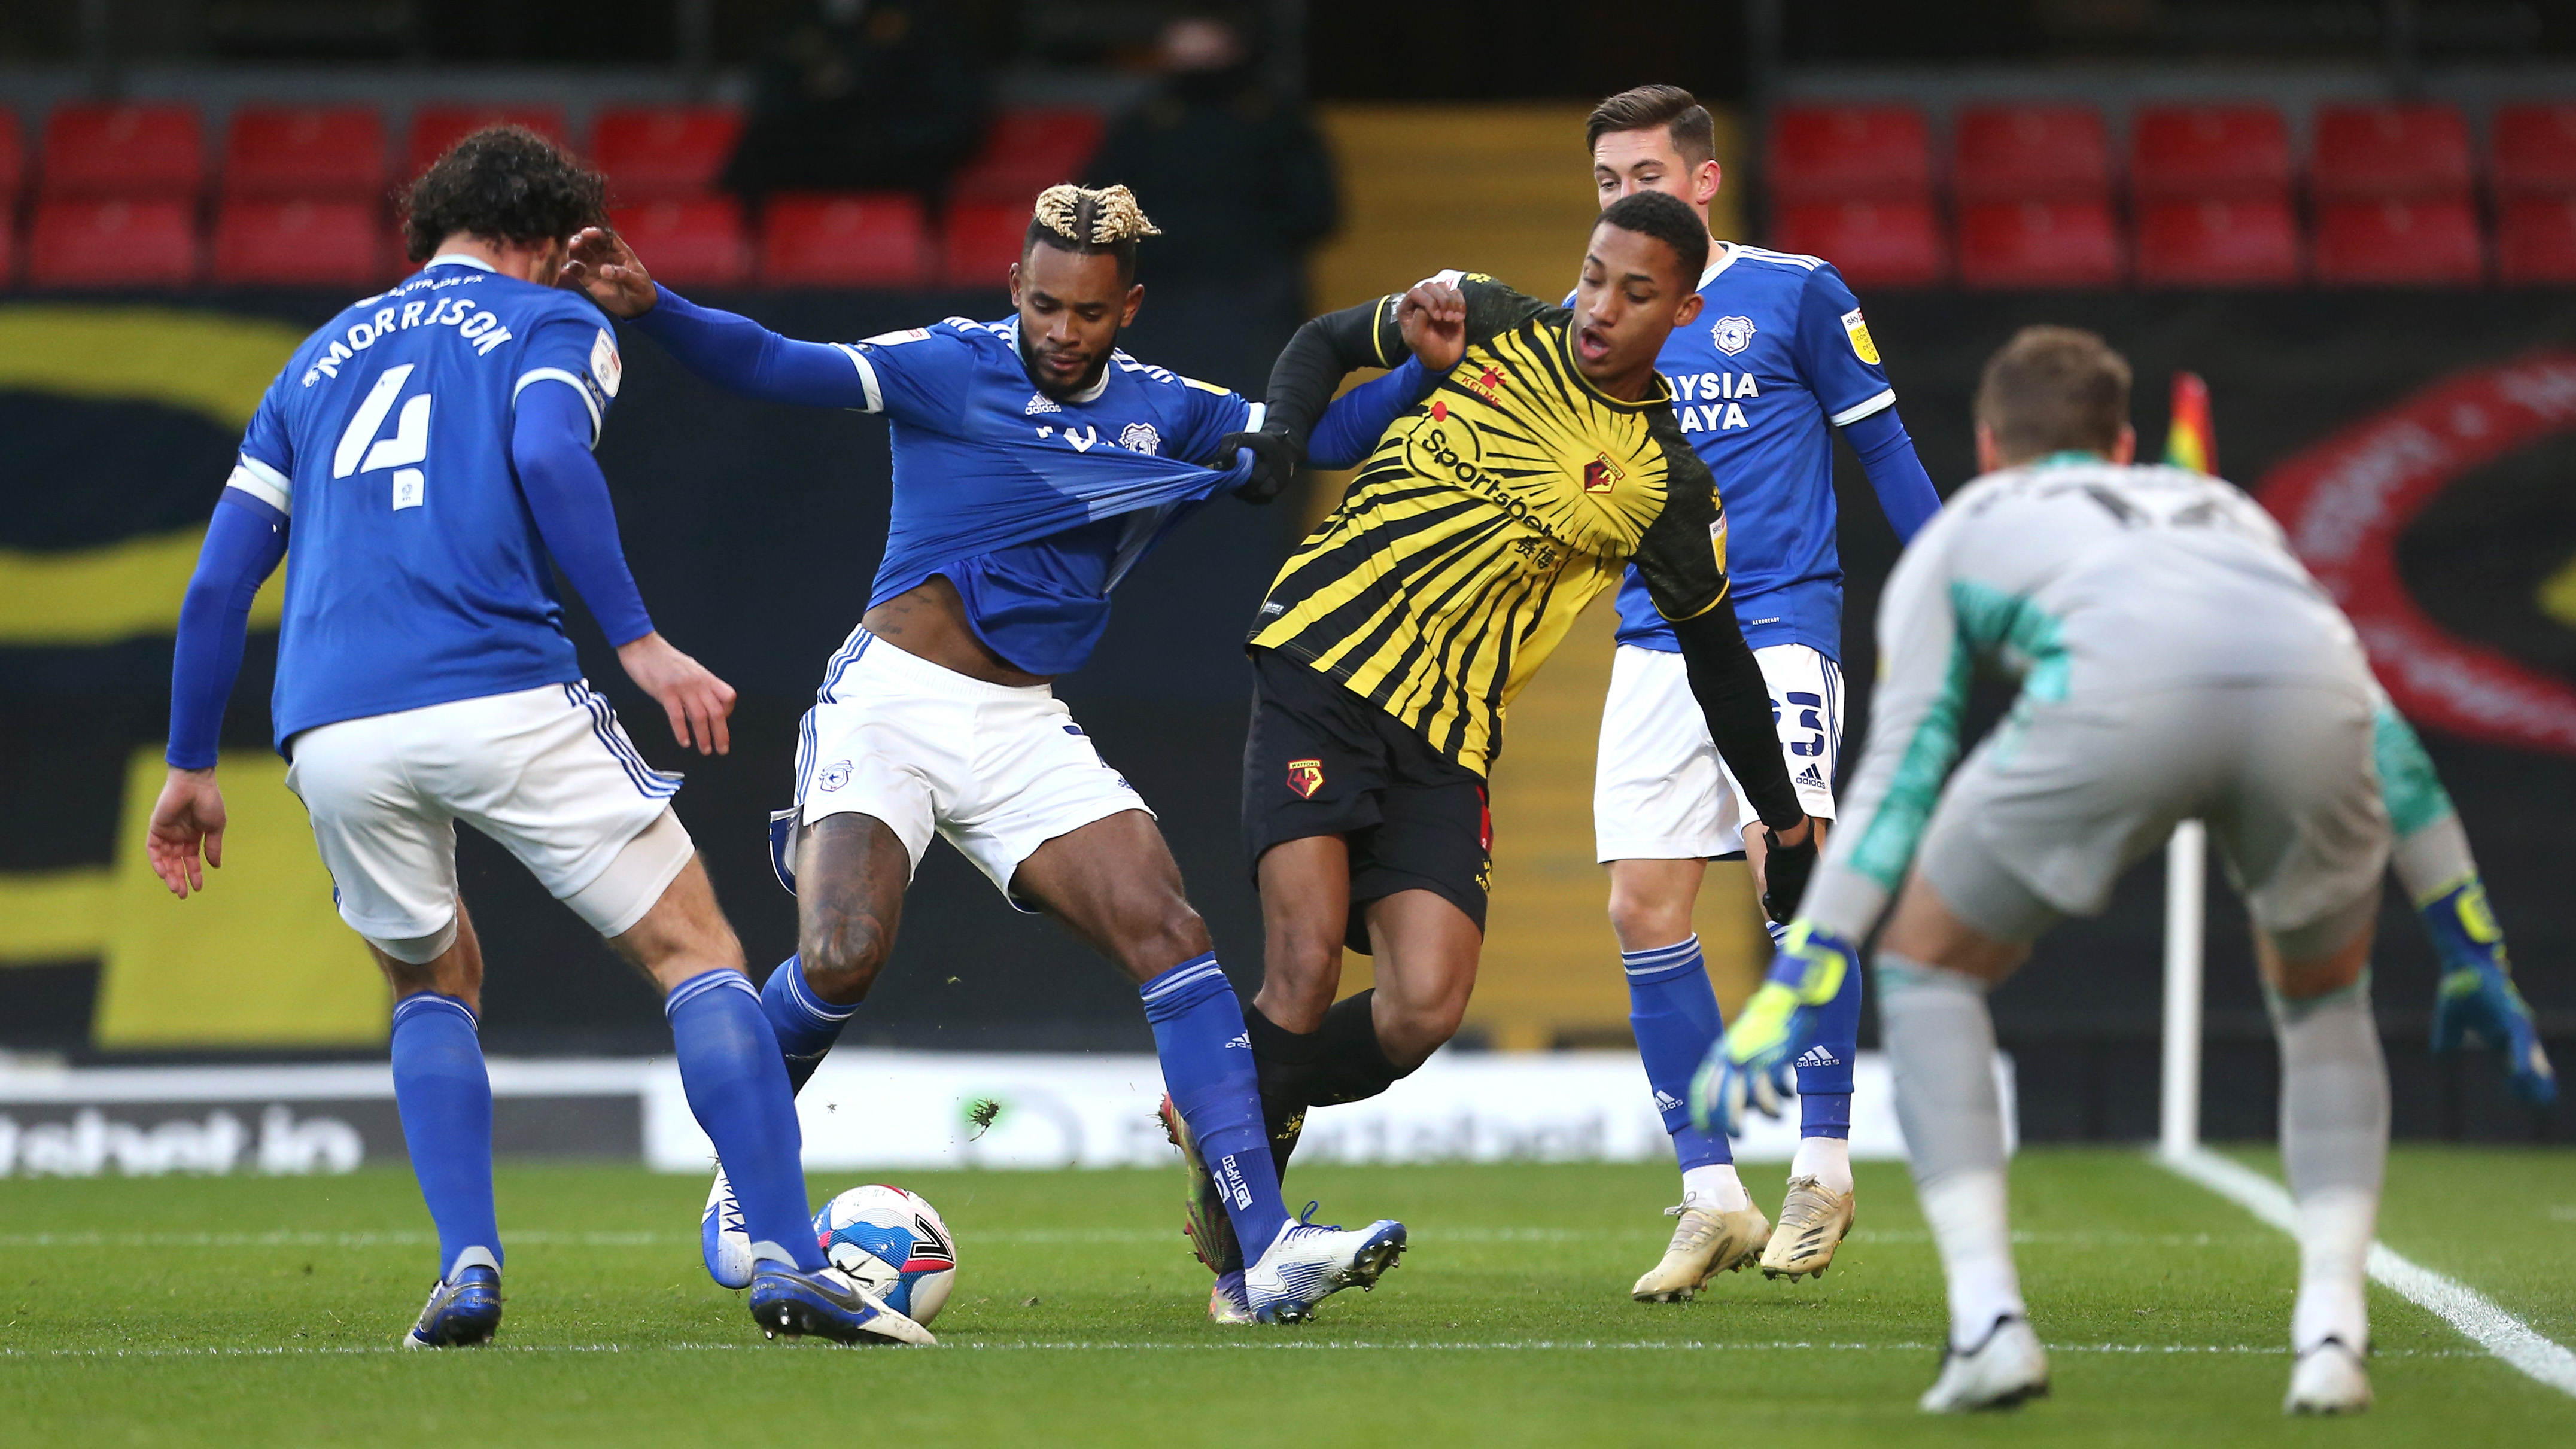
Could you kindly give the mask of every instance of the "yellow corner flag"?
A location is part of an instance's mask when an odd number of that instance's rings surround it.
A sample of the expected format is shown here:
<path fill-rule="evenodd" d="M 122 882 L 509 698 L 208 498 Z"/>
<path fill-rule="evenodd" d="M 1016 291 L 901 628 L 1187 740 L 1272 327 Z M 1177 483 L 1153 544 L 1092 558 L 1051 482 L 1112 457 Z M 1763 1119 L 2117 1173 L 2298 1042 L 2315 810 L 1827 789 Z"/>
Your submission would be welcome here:
<path fill-rule="evenodd" d="M 2171 416 L 2164 458 L 2166 465 L 2212 475 L 2217 473 L 2214 433 L 2208 387 L 2199 375 L 2189 372 L 2177 372 L 2172 379 Z"/>

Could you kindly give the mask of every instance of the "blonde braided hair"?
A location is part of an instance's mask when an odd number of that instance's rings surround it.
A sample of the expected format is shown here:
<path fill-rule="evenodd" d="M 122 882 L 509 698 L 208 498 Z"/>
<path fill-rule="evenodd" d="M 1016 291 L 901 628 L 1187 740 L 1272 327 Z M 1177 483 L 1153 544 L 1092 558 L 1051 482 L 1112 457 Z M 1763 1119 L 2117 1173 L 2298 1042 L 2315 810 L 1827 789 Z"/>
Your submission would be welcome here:
<path fill-rule="evenodd" d="M 1041 192 L 1034 206 L 1034 221 L 1056 236 L 1083 248 L 1106 248 L 1162 233 L 1144 214 L 1129 188 L 1117 184 L 1095 189 L 1060 183 Z"/>

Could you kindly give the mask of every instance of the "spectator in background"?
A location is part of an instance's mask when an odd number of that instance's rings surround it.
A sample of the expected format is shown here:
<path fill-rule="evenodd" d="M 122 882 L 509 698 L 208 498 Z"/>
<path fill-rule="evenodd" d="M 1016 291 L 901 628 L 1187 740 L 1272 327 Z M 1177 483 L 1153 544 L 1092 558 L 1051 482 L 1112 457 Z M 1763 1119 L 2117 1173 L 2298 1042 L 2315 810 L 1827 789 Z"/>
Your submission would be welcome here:
<path fill-rule="evenodd" d="M 1228 279 L 1250 286 L 1284 321 L 1281 339 L 1306 317 L 1302 264 L 1307 248 L 1335 229 L 1338 204 L 1331 159 L 1297 96 L 1283 95 L 1266 81 L 1241 30 L 1223 18 L 1199 16 L 1174 20 L 1163 31 L 1159 59 L 1165 78 L 1154 94 L 1112 124 L 1089 170 L 1088 184 L 1124 183 L 1150 204 L 1164 229 L 1151 254 L 1158 289 Z"/>
<path fill-rule="evenodd" d="M 940 0 L 816 0 L 782 34 L 758 72 L 751 117 L 725 174 L 723 185 L 755 206 L 772 192 L 796 190 L 908 190 L 935 204 L 949 174 L 967 158 L 981 138 L 986 115 L 983 79 Z"/>

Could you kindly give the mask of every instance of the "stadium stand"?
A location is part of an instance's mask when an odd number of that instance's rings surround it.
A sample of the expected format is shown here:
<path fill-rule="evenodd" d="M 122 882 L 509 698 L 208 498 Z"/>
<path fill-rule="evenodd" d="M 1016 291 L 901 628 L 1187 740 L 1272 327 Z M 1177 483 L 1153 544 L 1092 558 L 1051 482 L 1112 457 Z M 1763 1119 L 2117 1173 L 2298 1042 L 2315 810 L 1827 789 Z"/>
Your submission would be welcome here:
<path fill-rule="evenodd" d="M 646 259 L 655 278 L 677 285 L 737 285 L 748 279 L 751 269 L 740 204 L 732 197 L 703 195 L 613 207 L 610 222 Z"/>
<path fill-rule="evenodd" d="M 540 104 L 501 106 L 437 104 L 422 106 L 414 112 L 407 141 L 404 177 L 416 176 L 459 138 L 490 124 L 519 124 L 561 144 L 570 144 L 571 138 L 562 107 Z"/>
<path fill-rule="evenodd" d="M 226 200 L 217 216 L 212 251 L 211 278 L 217 285 L 370 286 L 386 279 L 379 209 L 365 201 L 247 197 Z"/>
<path fill-rule="evenodd" d="M 2553 104 L 2513 104 L 2496 107 L 2491 124 L 2491 185 L 2500 198 L 2576 195 L 2576 103 Z"/>
<path fill-rule="evenodd" d="M 1776 231 L 1780 250 L 1826 257 L 1857 287 L 1917 287 L 1938 284 L 1947 273 L 1943 244 L 1929 200 L 1802 202 L 1782 207 Z"/>
<path fill-rule="evenodd" d="M 16 203 L 24 179 L 25 163 L 24 148 L 18 119 L 14 111 L 0 107 L 0 230 L 7 230 L 6 224 L 14 220 Z"/>
<path fill-rule="evenodd" d="M 2398 285 L 2475 286 L 2484 279 L 2483 251 L 2476 217 L 2465 197 L 2432 199 L 2329 202 L 2319 208 L 2314 250 L 2316 279 L 2324 285 Z"/>
<path fill-rule="evenodd" d="M 942 276 L 947 285 L 959 287 L 999 285 L 1007 276 L 1010 267 L 1019 260 L 1029 221 L 1029 204 L 1007 200 L 959 200 L 948 207 L 942 241 Z"/>
<path fill-rule="evenodd" d="M 1958 279 L 1967 286 L 1982 288 L 2107 287 L 2119 285 L 2125 271 L 2119 234 L 2107 203 L 2100 199 L 2043 201 L 1973 202 L 1959 208 Z"/>
<path fill-rule="evenodd" d="M 2320 202 L 2467 197 L 2471 186 L 2473 168 L 2467 122 L 2458 109 L 2444 105 L 2327 105 L 2316 111 L 2310 175 L 2312 192 Z"/>
<path fill-rule="evenodd" d="M 17 231 L 13 209 L 0 205 L 0 289 L 14 285 L 17 279 Z"/>
<path fill-rule="evenodd" d="M 593 122 L 591 152 L 593 163 L 609 177 L 612 199 L 620 203 L 699 198 L 714 190 L 744 125 L 739 112 L 725 106 L 698 107 L 617 107 L 603 110 Z"/>
<path fill-rule="evenodd" d="M 1839 201 L 1920 201 L 1928 199 L 1934 180 L 1928 129 L 1922 112 L 1907 106 L 1788 106 L 1775 111 L 1768 144 L 1767 171 L 1775 198 L 1787 203 Z"/>
<path fill-rule="evenodd" d="M 29 246 L 28 281 L 34 286 L 78 288 L 185 286 L 198 279 L 198 246 L 190 201 L 161 197 L 107 199 L 49 198 L 38 207 Z"/>
<path fill-rule="evenodd" d="M 893 287 L 918 285 L 927 280 L 928 235 L 924 212 L 916 197 L 903 193 L 790 194 L 771 200 L 763 222 L 761 273 L 763 282 L 777 286 L 846 287 Z"/>
<path fill-rule="evenodd" d="M 2500 204 L 2497 237 L 2497 280 L 2507 285 L 2576 284 L 2576 197 L 2519 197 Z"/>
<path fill-rule="evenodd" d="M 2083 106 L 1983 106 L 1964 107 L 1956 117 L 1952 174 L 1955 193 L 1961 202 L 2069 201 L 2108 202 L 2112 167 L 2100 113 Z"/>
<path fill-rule="evenodd" d="M 1066 108 L 1031 108 L 1000 111 L 993 117 L 978 153 L 958 172 L 951 193 L 959 199 L 999 200 L 1016 199 L 1024 203 L 1047 186 L 1082 179 L 1082 169 L 1099 147 L 1105 124 L 1096 112 Z"/>
<path fill-rule="evenodd" d="M 2214 106 L 2146 106 L 2134 115 L 2130 175 L 2139 201 L 2200 198 L 2286 200 L 2292 181 L 2292 163 L 2286 127 L 2278 112 L 2265 104 Z"/>
<path fill-rule="evenodd" d="M 2145 286 L 2294 286 L 2301 278 L 2300 242 L 2296 223 L 2286 197 L 2229 200 L 2214 198 L 2153 201 L 2140 206 L 2137 225 L 2136 278 Z"/>
<path fill-rule="evenodd" d="M 202 189 L 205 172 L 204 146 L 197 109 L 186 105 L 118 105 L 70 103 L 55 108 L 46 126 L 40 181 L 46 197 L 192 198 Z"/>
<path fill-rule="evenodd" d="M 227 198 L 262 197 L 372 201 L 381 197 L 387 185 L 387 137 L 378 111 L 368 106 L 303 107 L 247 106 L 234 112 L 228 126 L 220 181 Z"/>

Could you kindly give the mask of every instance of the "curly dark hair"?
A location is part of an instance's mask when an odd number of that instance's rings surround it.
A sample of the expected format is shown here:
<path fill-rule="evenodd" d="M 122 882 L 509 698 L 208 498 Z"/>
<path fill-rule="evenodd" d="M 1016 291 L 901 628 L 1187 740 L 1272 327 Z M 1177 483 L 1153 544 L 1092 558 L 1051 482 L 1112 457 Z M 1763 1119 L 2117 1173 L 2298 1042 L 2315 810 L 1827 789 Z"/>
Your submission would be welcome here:
<path fill-rule="evenodd" d="M 522 126 L 496 125 L 473 132 L 454 144 L 414 181 L 403 200 L 404 236 L 410 261 L 431 260 L 443 238 L 461 232 L 495 241 L 521 243 L 569 237 L 586 226 L 606 224 L 605 180 L 549 140 Z"/>

